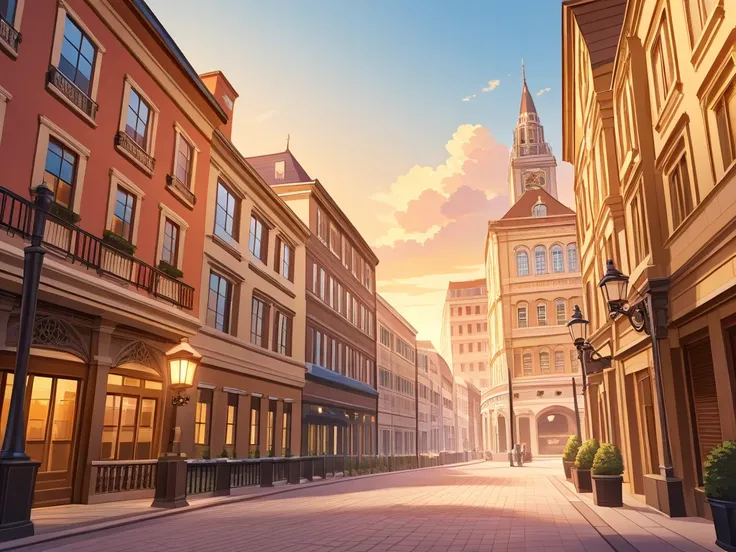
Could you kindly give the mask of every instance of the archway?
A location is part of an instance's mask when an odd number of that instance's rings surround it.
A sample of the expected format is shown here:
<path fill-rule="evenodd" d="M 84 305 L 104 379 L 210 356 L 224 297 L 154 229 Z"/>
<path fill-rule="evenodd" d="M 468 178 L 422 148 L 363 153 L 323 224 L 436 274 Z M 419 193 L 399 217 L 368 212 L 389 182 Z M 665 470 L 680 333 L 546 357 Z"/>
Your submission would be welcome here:
<path fill-rule="evenodd" d="M 497 420 L 498 428 L 498 452 L 500 453 L 504 452 L 508 450 L 506 432 L 506 427 L 505 416 L 499 415 Z"/>
<path fill-rule="evenodd" d="M 537 420 L 539 454 L 546 455 L 557 455 L 562 453 L 568 437 L 570 433 L 570 425 L 568 417 L 564 412 L 558 411 L 549 411 L 539 416 Z"/>

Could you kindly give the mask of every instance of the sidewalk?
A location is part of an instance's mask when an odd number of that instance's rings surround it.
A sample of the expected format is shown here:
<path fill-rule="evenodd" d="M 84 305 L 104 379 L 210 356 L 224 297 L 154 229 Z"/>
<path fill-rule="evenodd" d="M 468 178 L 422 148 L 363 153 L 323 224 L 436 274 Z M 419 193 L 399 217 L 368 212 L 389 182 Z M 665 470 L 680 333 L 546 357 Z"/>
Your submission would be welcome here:
<path fill-rule="evenodd" d="M 555 486 L 609 543 L 617 551 L 675 552 L 679 550 L 683 552 L 722 551 L 715 543 L 715 530 L 712 522 L 698 517 L 671 518 L 654 510 L 640 501 L 624 492 L 624 506 L 620 508 L 599 507 L 594 504 L 592 493 L 576 494 L 573 484 L 567 481 L 563 476 L 557 475 L 550 478 Z"/>

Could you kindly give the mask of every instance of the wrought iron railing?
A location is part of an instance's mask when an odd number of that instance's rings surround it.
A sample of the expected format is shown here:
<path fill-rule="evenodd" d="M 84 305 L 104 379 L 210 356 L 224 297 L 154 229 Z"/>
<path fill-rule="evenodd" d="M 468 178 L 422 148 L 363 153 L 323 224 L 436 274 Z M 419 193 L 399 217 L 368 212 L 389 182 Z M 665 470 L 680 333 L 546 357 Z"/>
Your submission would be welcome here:
<path fill-rule="evenodd" d="M 117 131 L 114 141 L 116 146 L 124 150 L 145 167 L 152 172 L 155 166 L 155 159 L 151 156 L 124 131 Z"/>
<path fill-rule="evenodd" d="M 98 106 L 88 95 L 79 88 L 65 75 L 56 67 L 51 66 L 47 73 L 47 77 L 48 83 L 52 85 L 57 89 L 71 102 L 93 120 L 96 118 Z"/>
<path fill-rule="evenodd" d="M 175 176 L 171 175 L 166 175 L 167 186 L 175 190 L 183 196 L 188 202 L 192 204 L 196 204 L 196 197 L 189 187 Z"/>
<path fill-rule="evenodd" d="M 3 39 L 13 50 L 17 54 L 19 45 L 22 40 L 21 32 L 18 32 L 0 13 L 0 39 Z"/>
<path fill-rule="evenodd" d="M 140 460 L 136 461 L 97 461 L 92 463 L 93 469 L 94 495 L 150 490 L 155 489 L 157 464 L 157 460 Z"/>
<path fill-rule="evenodd" d="M 193 309 L 194 288 L 140 260 L 118 250 L 101 239 L 53 215 L 48 215 L 44 237 L 44 244 L 54 252 L 99 273 L 117 278 L 186 309 Z M 36 208 L 33 203 L 0 186 L 0 227 L 12 234 L 17 234 L 26 239 L 30 238 L 32 219 Z"/>

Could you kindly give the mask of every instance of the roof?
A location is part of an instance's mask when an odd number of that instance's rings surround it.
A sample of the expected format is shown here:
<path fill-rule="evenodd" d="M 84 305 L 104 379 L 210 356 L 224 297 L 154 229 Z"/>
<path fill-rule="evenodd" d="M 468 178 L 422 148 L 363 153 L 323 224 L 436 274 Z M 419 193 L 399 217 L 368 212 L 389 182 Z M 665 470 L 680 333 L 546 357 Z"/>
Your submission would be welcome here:
<path fill-rule="evenodd" d="M 158 36 L 173 58 L 184 72 L 192 81 L 208 102 L 210 106 L 224 123 L 228 121 L 228 116 L 224 111 L 204 84 L 199 76 L 167 31 L 144 0 L 130 0 L 140 14 Z"/>
<path fill-rule="evenodd" d="M 510 208 L 502 218 L 504 220 L 518 218 L 532 218 L 532 209 L 540 200 L 546 204 L 547 208 L 547 216 L 574 215 L 573 211 L 553 197 L 542 188 L 535 188 L 525 191 L 515 204 Z"/>
<path fill-rule="evenodd" d="M 527 113 L 532 113 L 537 114 L 536 108 L 532 97 L 530 93 L 525 78 L 523 84 L 521 100 L 520 109 L 520 115 Z"/>
<path fill-rule="evenodd" d="M 427 340 L 418 340 L 416 344 L 418 349 L 428 350 L 433 351 L 435 351 L 434 347 L 431 341 Z"/>
<path fill-rule="evenodd" d="M 378 396 L 378 392 L 367 384 L 353 379 L 318 365 L 307 362 L 306 365 L 307 369 L 306 376 L 312 379 L 339 386 L 351 391 L 359 392 L 373 396 Z"/>
<path fill-rule="evenodd" d="M 308 174 L 288 148 L 283 152 L 245 158 L 248 162 L 260 175 L 271 186 L 279 184 L 309 182 L 313 180 Z M 283 178 L 276 179 L 275 164 L 280 161 L 284 161 L 284 171 Z"/>
<path fill-rule="evenodd" d="M 614 61 L 616 54 L 620 35 L 623 24 L 627 4 L 627 0 L 592 0 L 592 1 L 575 5 L 571 7 L 578 26 L 588 48 L 592 69 Z"/>
<path fill-rule="evenodd" d="M 447 288 L 451 290 L 456 289 L 462 289 L 473 288 L 486 285 L 486 278 L 481 278 L 467 281 L 463 281 L 455 282 L 450 281 Z"/>

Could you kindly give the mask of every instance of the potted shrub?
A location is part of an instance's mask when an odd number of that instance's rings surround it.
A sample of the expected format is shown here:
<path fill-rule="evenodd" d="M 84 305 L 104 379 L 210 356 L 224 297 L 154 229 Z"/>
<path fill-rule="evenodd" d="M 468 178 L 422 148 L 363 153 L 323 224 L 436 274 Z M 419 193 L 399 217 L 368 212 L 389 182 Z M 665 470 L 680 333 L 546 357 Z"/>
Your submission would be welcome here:
<path fill-rule="evenodd" d="M 580 439 L 575 435 L 570 435 L 563 452 L 563 465 L 565 476 L 567 480 L 572 480 L 572 473 L 571 471 L 575 464 L 576 457 L 581 444 Z"/>
<path fill-rule="evenodd" d="M 736 551 L 736 440 L 729 440 L 714 448 L 709 455 L 704 470 L 704 488 L 707 499 L 710 505 L 716 533 L 716 544 L 725 550 Z"/>
<path fill-rule="evenodd" d="M 596 505 L 610 507 L 623 507 L 622 490 L 624 465 L 620 451 L 615 445 L 608 443 L 603 443 L 595 454 L 591 470 L 593 497 Z"/>
<path fill-rule="evenodd" d="M 103 243 L 125 254 L 132 255 L 135 253 L 136 248 L 133 244 L 109 230 L 105 230 L 103 233 Z"/>
<path fill-rule="evenodd" d="M 599 442 L 595 439 L 590 439 L 583 443 L 577 453 L 575 462 L 575 466 L 572 470 L 573 482 L 578 493 L 583 493 L 592 492 L 591 474 L 590 472 L 594 459 L 596 453 L 600 446 Z"/>
<path fill-rule="evenodd" d="M 49 214 L 69 224 L 77 224 L 81 219 L 80 215 L 65 207 L 53 201 L 49 210 Z"/>
<path fill-rule="evenodd" d="M 179 278 L 183 277 L 183 271 L 172 265 L 163 260 L 159 261 L 158 269 L 162 272 L 174 278 Z"/>

